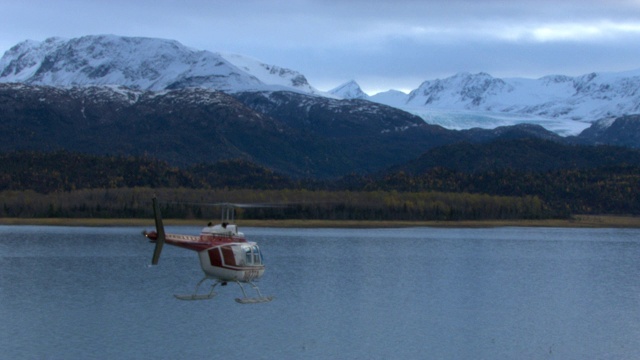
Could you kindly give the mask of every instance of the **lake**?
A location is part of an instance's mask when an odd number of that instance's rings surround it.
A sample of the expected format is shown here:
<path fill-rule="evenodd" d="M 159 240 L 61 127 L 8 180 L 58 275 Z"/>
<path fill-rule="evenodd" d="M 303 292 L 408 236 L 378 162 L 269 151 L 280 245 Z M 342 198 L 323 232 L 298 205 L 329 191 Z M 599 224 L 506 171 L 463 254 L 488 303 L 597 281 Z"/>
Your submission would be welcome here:
<path fill-rule="evenodd" d="M 217 297 L 202 301 L 178 301 L 172 294 L 191 292 L 202 275 L 195 252 L 165 245 L 159 266 L 149 266 L 154 246 L 141 237 L 142 228 L 128 227 L 99 228 L 83 227 L 0 226 L 0 358 L 14 359 L 189 359 L 194 358 L 264 359 L 640 359 L 640 229 L 497 228 L 483 229 L 425 228 L 385 229 L 298 229 L 242 228 L 248 239 L 260 244 L 268 269 L 259 283 L 262 294 L 276 297 L 272 303 L 241 305 L 233 300 L 242 294 L 235 284 L 216 288 Z M 199 228 L 167 227 L 168 232 L 198 234 Z"/>

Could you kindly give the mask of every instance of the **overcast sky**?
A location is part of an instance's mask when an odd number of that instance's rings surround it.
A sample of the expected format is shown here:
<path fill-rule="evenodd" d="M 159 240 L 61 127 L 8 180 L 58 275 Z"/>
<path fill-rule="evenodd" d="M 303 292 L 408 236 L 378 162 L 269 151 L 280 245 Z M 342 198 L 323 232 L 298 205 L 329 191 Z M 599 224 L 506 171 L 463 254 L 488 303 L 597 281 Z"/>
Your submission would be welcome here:
<path fill-rule="evenodd" d="M 349 80 L 355 80 L 370 94 L 390 89 L 409 91 L 418 87 L 423 81 L 451 76 L 459 72 L 486 72 L 497 77 L 518 77 L 537 78 L 549 74 L 580 75 L 593 71 L 602 72 L 640 69 L 640 0 L 298 0 L 0 0 L 0 53 L 26 39 L 41 41 L 53 36 L 71 38 L 87 35 L 109 34 L 173 39 L 195 49 L 236 53 L 252 57 L 266 63 L 289 68 L 303 73 L 312 85 L 321 90 L 329 90 Z"/>

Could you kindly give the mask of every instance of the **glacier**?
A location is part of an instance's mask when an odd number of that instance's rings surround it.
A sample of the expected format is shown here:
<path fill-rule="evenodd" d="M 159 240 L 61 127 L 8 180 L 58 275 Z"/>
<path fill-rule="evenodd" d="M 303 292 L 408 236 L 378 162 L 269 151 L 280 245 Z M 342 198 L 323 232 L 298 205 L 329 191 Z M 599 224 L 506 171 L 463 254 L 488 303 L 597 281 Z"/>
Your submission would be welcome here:
<path fill-rule="evenodd" d="M 521 124 L 531 124 L 538 125 L 561 136 L 574 136 L 579 134 L 584 130 L 593 124 L 590 122 L 573 120 L 562 118 L 547 118 L 539 116 L 524 115 L 508 113 L 498 113 L 478 111 L 453 110 L 437 109 L 430 109 L 403 107 L 402 109 L 420 117 L 428 124 L 437 125 L 453 130 L 463 130 L 475 128 L 488 129 L 493 129 L 503 126 L 511 126 Z"/>

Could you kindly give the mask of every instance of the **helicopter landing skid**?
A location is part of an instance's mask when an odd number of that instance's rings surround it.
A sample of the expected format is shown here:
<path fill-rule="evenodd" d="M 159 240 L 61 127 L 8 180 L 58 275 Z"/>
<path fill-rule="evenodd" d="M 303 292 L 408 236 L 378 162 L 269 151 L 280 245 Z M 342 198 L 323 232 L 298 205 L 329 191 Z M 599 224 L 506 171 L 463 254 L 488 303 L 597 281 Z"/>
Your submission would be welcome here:
<path fill-rule="evenodd" d="M 211 291 L 207 294 L 198 294 L 198 290 L 200 286 L 205 280 L 210 279 L 207 277 L 205 277 L 199 281 L 194 290 L 193 294 L 187 295 L 180 295 L 174 294 L 174 297 L 180 300 L 205 300 L 213 298 L 217 295 L 214 291 L 215 286 L 222 282 L 216 281 L 211 287 Z"/>
<path fill-rule="evenodd" d="M 174 297 L 180 300 L 207 300 L 212 298 L 216 296 L 218 294 L 214 293 L 209 293 L 211 294 L 200 294 L 182 295 L 174 294 Z"/>
<path fill-rule="evenodd" d="M 257 293 L 260 296 L 252 298 L 247 296 L 243 286 L 239 281 L 236 281 L 242 291 L 244 298 L 236 298 L 235 301 L 242 304 L 249 304 L 262 303 L 269 302 L 273 300 L 273 296 L 268 296 L 266 297 L 262 295 L 259 289 L 256 285 L 251 282 L 247 282 Z"/>

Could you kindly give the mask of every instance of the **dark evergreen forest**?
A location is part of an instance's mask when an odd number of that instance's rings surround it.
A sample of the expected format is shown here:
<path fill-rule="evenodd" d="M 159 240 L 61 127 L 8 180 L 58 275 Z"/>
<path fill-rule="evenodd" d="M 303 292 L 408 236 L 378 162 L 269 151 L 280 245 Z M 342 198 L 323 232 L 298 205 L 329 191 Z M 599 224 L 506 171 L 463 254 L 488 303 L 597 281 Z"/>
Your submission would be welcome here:
<path fill-rule="evenodd" d="M 198 204 L 218 202 L 265 203 L 287 205 L 274 208 L 245 209 L 237 215 L 242 218 L 396 220 L 523 219 L 566 218 L 574 214 L 640 214 L 640 167 L 632 161 L 606 161 L 596 157 L 597 162 L 572 166 L 534 168 L 513 166 L 494 166 L 462 168 L 438 164 L 417 170 L 414 163 L 411 168 L 399 168 L 373 175 L 356 174 L 332 180 L 293 179 L 244 160 L 221 161 L 214 164 L 201 164 L 183 168 L 174 167 L 165 162 L 145 157 L 99 156 L 58 151 L 53 153 L 17 152 L 0 154 L 0 217 L 69 217 L 130 218 L 151 217 L 150 198 L 156 194 L 163 202 L 163 212 L 167 218 L 216 218 L 217 210 Z M 572 154 L 563 153 L 563 161 Z"/>

